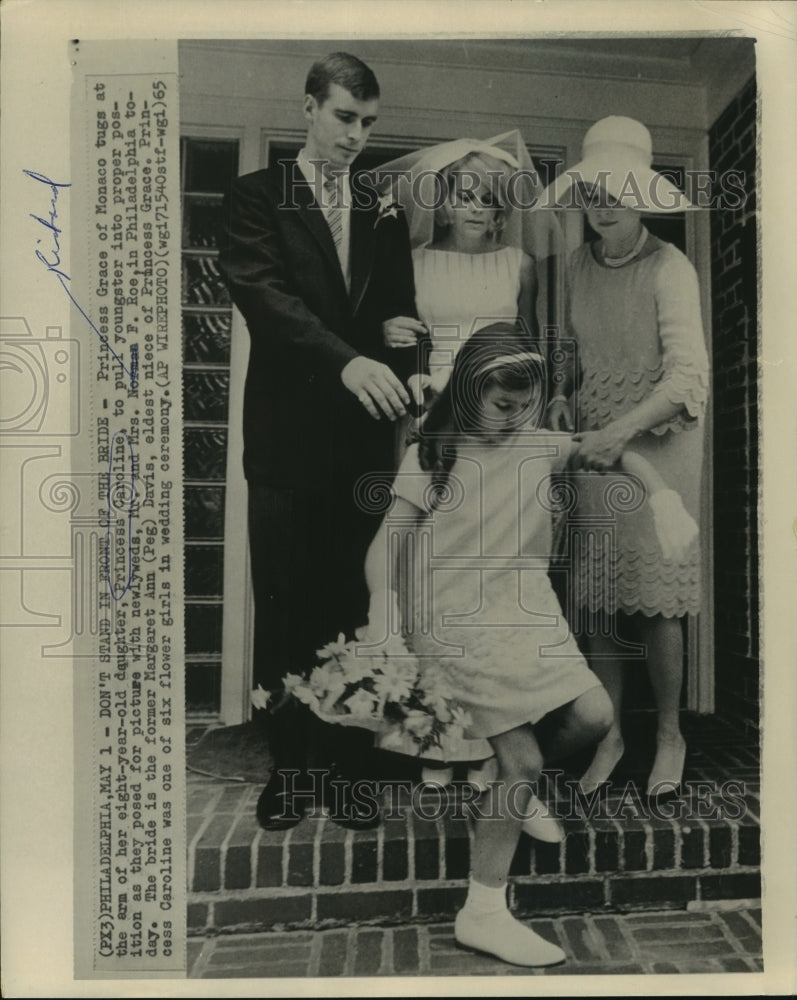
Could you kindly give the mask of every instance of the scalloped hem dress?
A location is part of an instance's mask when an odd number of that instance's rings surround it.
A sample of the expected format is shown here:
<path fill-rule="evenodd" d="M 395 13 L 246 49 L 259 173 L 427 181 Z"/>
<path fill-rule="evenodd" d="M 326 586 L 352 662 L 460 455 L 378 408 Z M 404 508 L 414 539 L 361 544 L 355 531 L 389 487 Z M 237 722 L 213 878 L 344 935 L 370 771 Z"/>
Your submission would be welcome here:
<path fill-rule="evenodd" d="M 703 331 L 697 275 L 686 255 L 650 234 L 639 256 L 617 268 L 600 263 L 589 243 L 576 249 L 570 264 L 570 333 L 578 343 L 582 380 L 578 393 L 579 430 L 599 430 L 655 392 L 684 407 L 674 418 L 633 439 L 629 446 L 653 464 L 668 486 L 679 493 L 686 508 L 700 525 L 700 485 L 703 463 L 703 421 L 708 394 L 708 361 Z M 698 538 L 680 563 L 664 558 L 656 537 L 650 505 L 612 502 L 612 483 L 622 476 L 578 476 L 578 517 L 574 524 L 574 586 L 577 605 L 592 611 L 636 613 L 673 617 L 696 613 L 700 607 L 700 543 Z"/>

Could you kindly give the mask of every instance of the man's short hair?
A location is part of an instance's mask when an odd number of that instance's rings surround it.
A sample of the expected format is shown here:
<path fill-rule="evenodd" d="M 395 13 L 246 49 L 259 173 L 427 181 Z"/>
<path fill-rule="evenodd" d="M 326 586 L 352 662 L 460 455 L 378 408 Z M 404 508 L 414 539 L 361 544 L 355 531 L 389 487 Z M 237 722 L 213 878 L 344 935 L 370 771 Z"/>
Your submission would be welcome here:
<path fill-rule="evenodd" d="M 350 93 L 359 101 L 366 101 L 380 97 L 379 85 L 373 72 L 366 64 L 356 57 L 344 52 L 334 52 L 313 64 L 306 79 L 305 93 L 315 98 L 320 106 L 329 96 L 329 84 L 336 84 Z"/>

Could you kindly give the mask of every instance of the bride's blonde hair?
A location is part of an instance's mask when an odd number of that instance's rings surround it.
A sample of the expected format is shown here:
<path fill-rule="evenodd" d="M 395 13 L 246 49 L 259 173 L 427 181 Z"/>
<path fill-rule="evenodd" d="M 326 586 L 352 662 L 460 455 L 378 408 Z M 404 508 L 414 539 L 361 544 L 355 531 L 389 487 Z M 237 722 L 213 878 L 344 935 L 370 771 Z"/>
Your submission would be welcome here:
<path fill-rule="evenodd" d="M 480 187 L 489 190 L 497 204 L 493 232 L 496 238 L 500 238 L 500 233 L 504 226 L 507 214 L 510 209 L 507 197 L 507 185 L 513 169 L 506 162 L 481 151 L 472 151 L 440 170 L 444 188 L 449 194 L 435 213 L 435 224 L 441 228 L 447 228 L 453 223 L 453 211 L 450 200 L 457 188 L 457 175 L 465 174 L 476 175 L 480 181 Z"/>

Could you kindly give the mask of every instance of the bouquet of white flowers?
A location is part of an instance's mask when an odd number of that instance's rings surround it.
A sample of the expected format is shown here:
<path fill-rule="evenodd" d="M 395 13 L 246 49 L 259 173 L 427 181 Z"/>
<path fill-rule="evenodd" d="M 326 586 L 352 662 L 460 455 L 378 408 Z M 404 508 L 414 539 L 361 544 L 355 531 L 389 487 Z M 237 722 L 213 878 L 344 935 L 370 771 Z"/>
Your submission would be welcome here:
<path fill-rule="evenodd" d="M 400 637 L 394 637 L 370 654 L 366 645 L 356 641 L 346 642 L 343 633 L 317 652 L 319 663 L 306 678 L 296 674 L 287 674 L 283 680 L 285 696 L 297 699 L 308 706 L 322 721 L 368 729 L 379 734 L 380 748 L 406 751 L 409 746 L 419 756 L 434 746 L 445 750 L 448 742 L 462 739 L 464 730 L 471 722 L 469 715 L 456 705 L 440 671 L 434 666 L 420 668 L 417 658 L 409 652 Z M 265 704 L 267 693 L 262 691 L 260 699 Z M 258 704 L 257 692 L 253 692 L 253 703 Z"/>

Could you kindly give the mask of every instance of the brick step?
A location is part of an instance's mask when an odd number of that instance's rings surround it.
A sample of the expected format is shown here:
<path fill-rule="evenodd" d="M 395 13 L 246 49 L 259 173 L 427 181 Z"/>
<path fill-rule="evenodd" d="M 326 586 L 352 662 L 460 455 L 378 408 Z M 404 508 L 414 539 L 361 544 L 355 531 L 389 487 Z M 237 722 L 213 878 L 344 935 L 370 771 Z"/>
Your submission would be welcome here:
<path fill-rule="evenodd" d="M 389 924 L 449 920 L 465 897 L 470 860 L 470 826 L 457 799 L 442 800 L 436 794 L 400 798 L 384 810 L 382 825 L 371 831 L 346 831 L 324 816 L 308 816 L 288 832 L 262 831 L 253 814 L 260 787 L 223 785 L 191 778 L 189 784 L 189 933 L 199 934 L 284 929 L 314 929 L 354 924 Z M 531 916 L 675 908 L 727 900 L 748 900 L 760 897 L 759 803 L 753 768 L 743 775 L 731 798 L 714 783 L 691 781 L 672 818 L 648 813 L 639 819 L 623 794 L 615 792 L 593 818 L 565 819 L 566 837 L 562 844 L 547 845 L 522 836 L 511 870 L 510 903 L 518 913 Z M 744 810 L 740 809 L 739 785 L 743 788 Z"/>

